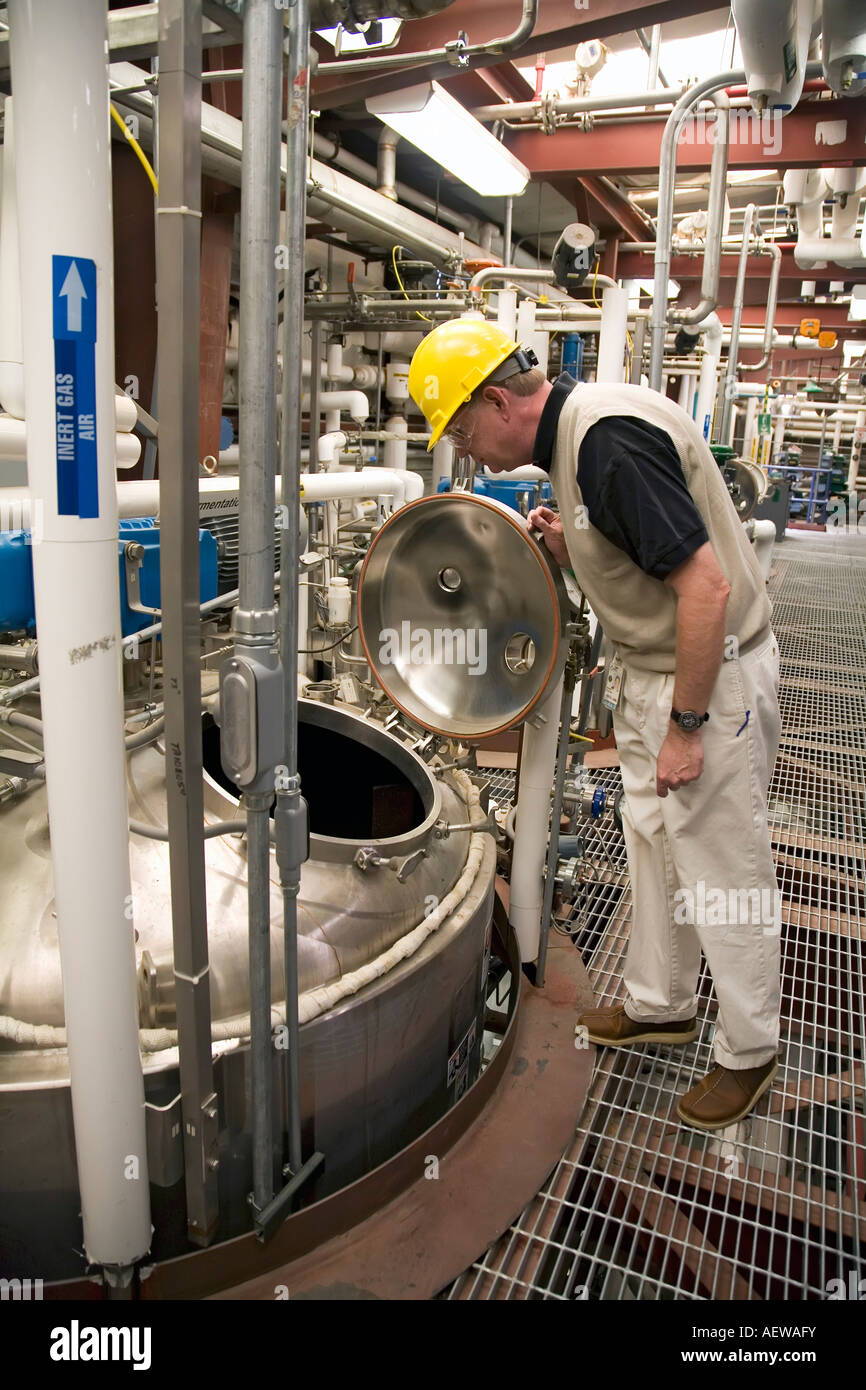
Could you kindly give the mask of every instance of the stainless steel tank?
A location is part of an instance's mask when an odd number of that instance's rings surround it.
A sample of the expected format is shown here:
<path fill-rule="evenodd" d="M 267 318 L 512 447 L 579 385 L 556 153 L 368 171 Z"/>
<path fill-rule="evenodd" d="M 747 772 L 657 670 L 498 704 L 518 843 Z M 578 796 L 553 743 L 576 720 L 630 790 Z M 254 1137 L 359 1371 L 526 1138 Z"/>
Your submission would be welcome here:
<path fill-rule="evenodd" d="M 299 907 L 302 1108 L 305 1148 L 325 1153 L 325 1168 L 307 1195 L 312 1201 L 368 1171 L 417 1136 L 447 1109 L 476 1076 L 479 1063 L 495 862 L 491 836 L 446 828 L 469 820 L 465 791 L 450 773 L 438 774 L 397 738 L 350 709 L 301 700 L 299 721 L 302 786 L 310 807 L 311 859 L 303 866 Z M 0 1263 L 4 1274 L 58 1279 L 82 1273 L 80 1225 L 66 1053 L 62 1040 L 63 1005 L 45 792 L 37 789 L 3 809 L 0 866 L 5 889 L 0 917 L 0 1012 L 5 1018 L 0 1057 Z M 180 1144 L 167 843 L 132 835 L 131 862 L 155 1233 L 154 1256 L 186 1249 Z M 250 1188 L 248 1055 L 245 1040 L 248 976 L 245 840 L 231 835 L 206 841 L 209 950 L 221 1136 L 220 1171 L 221 1238 L 249 1229 L 246 1195 Z M 128 758 L 129 811 L 132 819 L 165 825 L 164 756 L 154 745 Z M 219 730 L 209 722 L 204 734 L 206 820 L 236 819 L 239 805 L 219 766 Z M 283 1000 L 281 899 L 276 868 L 272 875 L 272 1001 Z M 460 900 L 426 938 L 423 925 L 455 891 Z M 284 1053 L 275 1045 L 274 1074 L 281 1095 Z M 393 959 L 415 935 L 423 938 L 405 959 Z"/>

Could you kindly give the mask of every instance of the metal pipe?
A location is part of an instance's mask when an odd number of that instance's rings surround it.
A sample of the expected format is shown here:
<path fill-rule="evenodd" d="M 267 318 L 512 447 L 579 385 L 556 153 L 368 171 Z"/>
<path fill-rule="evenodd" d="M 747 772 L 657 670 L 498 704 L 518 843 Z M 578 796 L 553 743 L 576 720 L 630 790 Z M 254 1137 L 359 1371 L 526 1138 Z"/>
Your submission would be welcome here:
<path fill-rule="evenodd" d="M 274 249 L 279 239 L 282 67 L 282 15 L 270 0 L 247 0 L 244 11 L 244 48 L 247 77 L 243 87 L 243 148 L 240 239 L 241 249 L 239 385 L 239 436 L 242 447 L 239 494 L 239 602 L 232 620 L 236 657 L 256 672 L 256 684 L 276 667 L 276 610 L 274 606 L 274 522 L 276 454 L 276 277 Z M 274 1159 L 270 961 L 270 805 L 273 794 L 265 789 L 264 750 L 257 749 L 256 764 L 243 788 L 248 828 L 248 898 L 251 1038 L 250 1043 L 254 1207 L 258 1214 L 274 1195 Z M 294 357 L 284 352 L 284 382 L 300 371 L 299 335 L 294 341 Z M 256 741 L 260 746 L 270 732 L 258 726 Z M 292 305 L 286 298 L 283 319 L 291 315 Z M 289 525 L 297 526 L 296 512 Z"/>
<path fill-rule="evenodd" d="M 392 129 L 386 125 L 381 130 L 378 141 L 378 160 L 377 167 L 378 183 L 377 192 L 395 202 L 399 199 L 396 189 L 396 147 L 400 136 Z"/>
<path fill-rule="evenodd" d="M 667 324 L 667 292 L 670 267 L 677 143 L 683 122 L 697 103 L 720 90 L 744 84 L 747 80 L 744 70 L 732 70 L 706 79 L 685 91 L 678 100 L 667 120 L 661 143 L 653 300 L 649 384 L 652 389 L 661 390 L 664 341 Z M 821 70 L 820 64 L 813 63 L 806 66 L 806 76 L 816 76 Z"/>
<path fill-rule="evenodd" d="M 673 103 L 688 90 L 685 86 L 667 90 L 663 88 L 650 91 L 643 91 L 612 95 L 592 95 L 558 100 L 549 104 L 550 111 L 557 116 L 568 116 L 581 113 L 636 108 Z M 481 122 L 490 122 L 498 120 L 517 121 L 541 121 L 542 101 L 525 101 L 483 106 L 472 108 L 472 115 Z"/>
<path fill-rule="evenodd" d="M 298 346 L 303 337 L 307 135 L 309 115 L 309 0 L 296 0 L 289 17 L 288 104 L 286 147 L 285 220 L 288 252 L 284 292 L 282 414 L 281 447 L 281 492 L 288 523 L 282 534 L 279 611 L 280 619 L 280 660 L 283 698 L 283 769 L 278 783 L 275 822 L 278 863 L 283 902 L 284 960 L 288 1046 L 286 1061 L 286 1106 L 288 1133 L 289 1169 L 294 1177 L 302 1167 L 300 1100 L 297 935 L 297 901 L 302 863 L 309 855 L 307 804 L 299 792 L 297 719 L 298 575 L 299 556 L 297 519 L 300 501 L 302 379 Z"/>
<path fill-rule="evenodd" d="M 487 285 L 494 280 L 506 280 L 553 283 L 555 273 L 549 268 L 525 268 L 506 265 L 485 267 L 474 274 L 469 283 L 469 290 L 478 290 Z"/>
<path fill-rule="evenodd" d="M 575 684 L 574 664 L 570 656 L 565 668 L 560 711 L 560 731 L 553 788 L 549 838 L 541 916 L 541 925 L 534 983 L 537 988 L 543 987 L 544 982 L 550 925 L 559 849 L 561 815 L 569 746 L 571 715 Z"/>
<path fill-rule="evenodd" d="M 317 132 L 313 141 L 313 150 L 320 159 L 333 164 L 375 188 L 380 179 L 377 167 L 344 149 L 327 137 Z M 424 215 L 444 221 L 458 229 L 466 227 L 467 220 L 466 216 L 399 181 L 395 181 L 394 186 L 398 201 L 415 209 Z"/>
<path fill-rule="evenodd" d="M 649 59 L 647 82 L 647 87 L 652 90 L 658 81 L 665 89 L 670 85 L 660 68 L 661 24 L 656 24 L 652 26 L 648 45 L 646 39 L 645 30 L 637 29 L 638 38 L 648 55 Z"/>
<path fill-rule="evenodd" d="M 512 251 L 513 198 L 513 196 L 507 196 L 505 204 L 505 218 L 503 236 L 503 261 L 507 264 L 511 263 Z"/>
<path fill-rule="evenodd" d="M 782 260 L 781 250 L 774 244 L 768 243 L 760 249 L 765 250 L 772 256 L 773 262 L 767 293 L 767 313 L 761 358 L 756 364 L 743 364 L 740 369 L 749 372 L 759 370 L 766 366 L 772 352 L 774 339 L 775 317 Z"/>
<path fill-rule="evenodd" d="M 374 55 L 367 59 L 320 63 L 316 72 L 321 75 L 349 75 L 422 64 L 427 65 L 442 61 L 453 63 L 458 59 L 464 67 L 468 58 L 493 54 L 502 54 L 515 50 L 530 38 L 537 20 L 538 0 L 522 0 L 522 14 L 517 28 L 509 35 L 480 44 L 467 44 L 463 35 L 450 45 L 437 50 L 396 54 Z"/>
<path fill-rule="evenodd" d="M 722 235 L 724 219 L 729 143 L 729 100 L 722 90 L 711 94 L 716 110 L 708 205 L 707 224 L 701 286 L 701 300 L 692 308 L 672 311 L 670 318 L 675 322 L 686 324 L 699 323 L 716 308 L 718 301 Z"/>
<path fill-rule="evenodd" d="M 188 460 L 198 458 L 199 426 L 201 6 L 193 0 L 173 0 L 160 7 L 160 118 L 157 130 L 157 159 L 160 177 L 157 216 L 157 294 L 160 307 L 157 370 L 160 382 L 159 417 L 162 643 L 165 683 L 167 822 L 169 827 L 173 947 L 176 988 L 188 1236 L 195 1244 L 206 1244 L 213 1238 L 218 1216 L 218 1120 L 210 1045 L 211 1021 L 203 827 L 204 823 L 198 615 L 200 553 L 198 533 L 199 487 Z"/>
<path fill-rule="evenodd" d="M 750 240 L 756 213 L 755 204 L 749 203 L 745 210 L 742 245 L 739 260 L 732 310 L 731 336 L 725 377 L 720 426 L 720 437 L 723 443 L 726 439 L 736 387 L 736 379 L 740 332 L 744 299 L 745 282 Z"/>

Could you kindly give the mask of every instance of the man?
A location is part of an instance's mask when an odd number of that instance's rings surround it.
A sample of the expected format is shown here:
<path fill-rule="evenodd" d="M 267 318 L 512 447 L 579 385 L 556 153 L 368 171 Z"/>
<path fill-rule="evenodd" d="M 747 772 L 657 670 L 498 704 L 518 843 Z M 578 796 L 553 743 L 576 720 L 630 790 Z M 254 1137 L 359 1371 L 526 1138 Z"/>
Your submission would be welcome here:
<path fill-rule="evenodd" d="M 529 515 L 557 562 L 571 569 L 616 651 L 603 696 L 612 711 L 625 796 L 624 830 L 633 895 L 632 925 L 624 975 L 625 1005 L 583 1012 L 579 1020 L 594 1043 L 622 1048 L 648 1042 L 684 1045 L 696 1039 L 696 990 L 703 948 L 718 996 L 714 1069 L 678 1102 L 681 1120 L 703 1130 L 721 1129 L 744 1118 L 770 1086 L 777 1069 L 780 1001 L 780 903 L 768 831 L 766 796 L 779 739 L 778 655 L 763 578 L 714 459 L 693 421 L 675 404 L 647 388 L 629 385 L 578 385 L 566 374 L 550 384 L 529 355 L 492 324 L 465 318 L 438 326 L 422 341 L 413 358 L 408 386 L 433 429 L 430 448 L 444 434 L 459 452 L 499 473 L 533 462 L 550 473 L 561 516 L 542 506 Z"/>

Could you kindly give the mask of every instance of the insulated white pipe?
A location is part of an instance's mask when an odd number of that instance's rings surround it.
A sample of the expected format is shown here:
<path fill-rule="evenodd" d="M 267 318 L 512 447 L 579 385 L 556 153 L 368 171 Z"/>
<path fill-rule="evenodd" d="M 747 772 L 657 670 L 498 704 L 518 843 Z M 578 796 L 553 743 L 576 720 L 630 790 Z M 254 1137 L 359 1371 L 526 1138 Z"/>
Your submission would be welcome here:
<path fill-rule="evenodd" d="M 522 961 L 533 961 L 538 957 L 551 795 L 555 772 L 563 682 L 561 677 L 549 690 L 543 701 L 537 706 L 533 721 L 527 721 L 524 727 L 519 774 L 519 794 L 510 886 L 509 920 L 517 937 Z"/>
<path fill-rule="evenodd" d="M 369 400 L 361 390 L 337 390 L 319 392 L 319 407 L 326 412 L 326 420 L 334 413 L 338 420 L 340 413 L 344 411 L 359 424 L 366 421 L 370 414 Z M 308 410 L 310 406 L 310 393 L 305 393 L 302 398 L 302 409 Z"/>
<path fill-rule="evenodd" d="M 691 416 L 694 399 L 695 383 L 696 378 L 694 373 L 685 372 L 681 378 L 678 403 L 683 410 Z"/>
<path fill-rule="evenodd" d="M 385 421 L 385 431 L 395 437 L 385 440 L 383 455 L 384 468 L 405 472 L 407 465 L 407 446 L 408 426 L 407 421 L 402 415 L 394 414 Z"/>
<path fill-rule="evenodd" d="M 2 176 L 2 206 L 0 210 L 0 409 L 23 421 L 25 412 L 24 399 L 17 200 L 15 171 L 16 167 L 13 116 L 13 102 L 11 97 L 5 100 L 5 113 Z"/>
<path fill-rule="evenodd" d="M 628 291 L 623 288 L 605 288 L 602 294 L 602 316 L 599 340 L 596 379 L 598 383 L 621 383 L 623 379 L 623 364 L 628 316 Z"/>
<path fill-rule="evenodd" d="M 127 791 L 124 754 L 120 616 L 117 574 L 117 515 L 113 441 L 115 431 L 112 230 L 106 0 L 11 0 L 9 7 L 11 64 L 15 111 L 24 361 L 31 494 L 42 503 L 42 538 L 33 548 L 48 803 L 77 1165 L 86 1258 L 98 1266 L 127 1268 L 149 1250 L 151 1238 L 143 1081 L 138 1041 L 136 969 L 130 889 Z M 62 459 L 68 427 L 75 431 L 75 472 Z M 66 376 L 71 355 L 71 391 L 55 390 L 55 374 Z"/>
<path fill-rule="evenodd" d="M 11 415 L 0 416 L 0 461 L 24 461 L 27 457 L 27 442 L 28 428 L 23 419 L 18 419 Z M 132 468 L 141 455 L 141 442 L 139 437 L 128 432 L 118 432 L 113 435 L 113 461 L 116 468 Z"/>
<path fill-rule="evenodd" d="M 445 479 L 451 481 L 454 454 L 453 447 L 448 440 L 443 437 L 437 442 L 432 452 L 432 492 L 437 493 L 439 482 Z"/>
<path fill-rule="evenodd" d="M 510 337 L 515 339 L 517 316 L 517 291 L 510 289 L 500 289 L 497 295 L 497 325 Z"/>
<path fill-rule="evenodd" d="M 395 473 L 379 468 L 367 468 L 357 471 L 333 471 L 300 474 L 303 502 L 315 502 L 347 497 L 364 499 L 385 496 L 410 502 L 423 494 L 424 486 L 422 475 L 410 470 Z M 116 488 L 118 515 L 124 518 L 159 516 L 159 483 L 154 480 L 117 481 Z M 219 476 L 199 479 L 200 505 L 204 513 L 228 510 L 238 497 L 238 475 Z M 32 511 L 30 494 L 23 488 L 11 488 L 0 491 L 0 529 L 30 529 Z M 280 502 L 281 488 L 279 476 L 276 480 L 276 502 Z"/>
<path fill-rule="evenodd" d="M 345 433 L 338 430 L 321 435 L 317 441 L 317 456 L 320 466 L 326 470 L 334 469 L 338 466 L 340 452 L 345 448 L 347 442 Z"/>

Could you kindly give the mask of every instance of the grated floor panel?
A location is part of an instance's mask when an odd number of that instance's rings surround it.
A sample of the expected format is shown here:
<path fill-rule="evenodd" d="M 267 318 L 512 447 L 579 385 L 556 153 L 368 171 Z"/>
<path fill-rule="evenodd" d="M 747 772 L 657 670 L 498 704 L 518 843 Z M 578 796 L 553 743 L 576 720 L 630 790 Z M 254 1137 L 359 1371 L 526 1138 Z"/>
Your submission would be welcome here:
<path fill-rule="evenodd" d="M 866 1216 L 866 1045 L 863 938 L 866 916 L 866 867 L 863 854 L 866 790 L 866 542 L 843 547 L 799 536 L 776 550 L 770 586 L 782 662 L 782 741 L 771 787 L 770 822 L 782 899 L 782 1064 L 772 1089 L 749 1118 L 711 1135 L 683 1127 L 674 1113 L 678 1098 L 711 1068 L 715 1002 L 706 968 L 700 977 L 699 1039 L 689 1048 L 598 1049 L 591 1088 L 571 1146 L 513 1226 L 441 1296 L 452 1299 L 657 1300 L 805 1300 L 827 1298 L 829 1280 L 864 1275 L 861 1246 Z M 614 1003 L 623 997 L 622 968 L 630 923 L 631 899 L 623 840 L 608 816 L 587 847 L 594 861 L 589 882 L 566 927 L 580 949 L 599 1003 Z M 612 792 L 619 788 L 617 770 L 598 774 Z"/>

